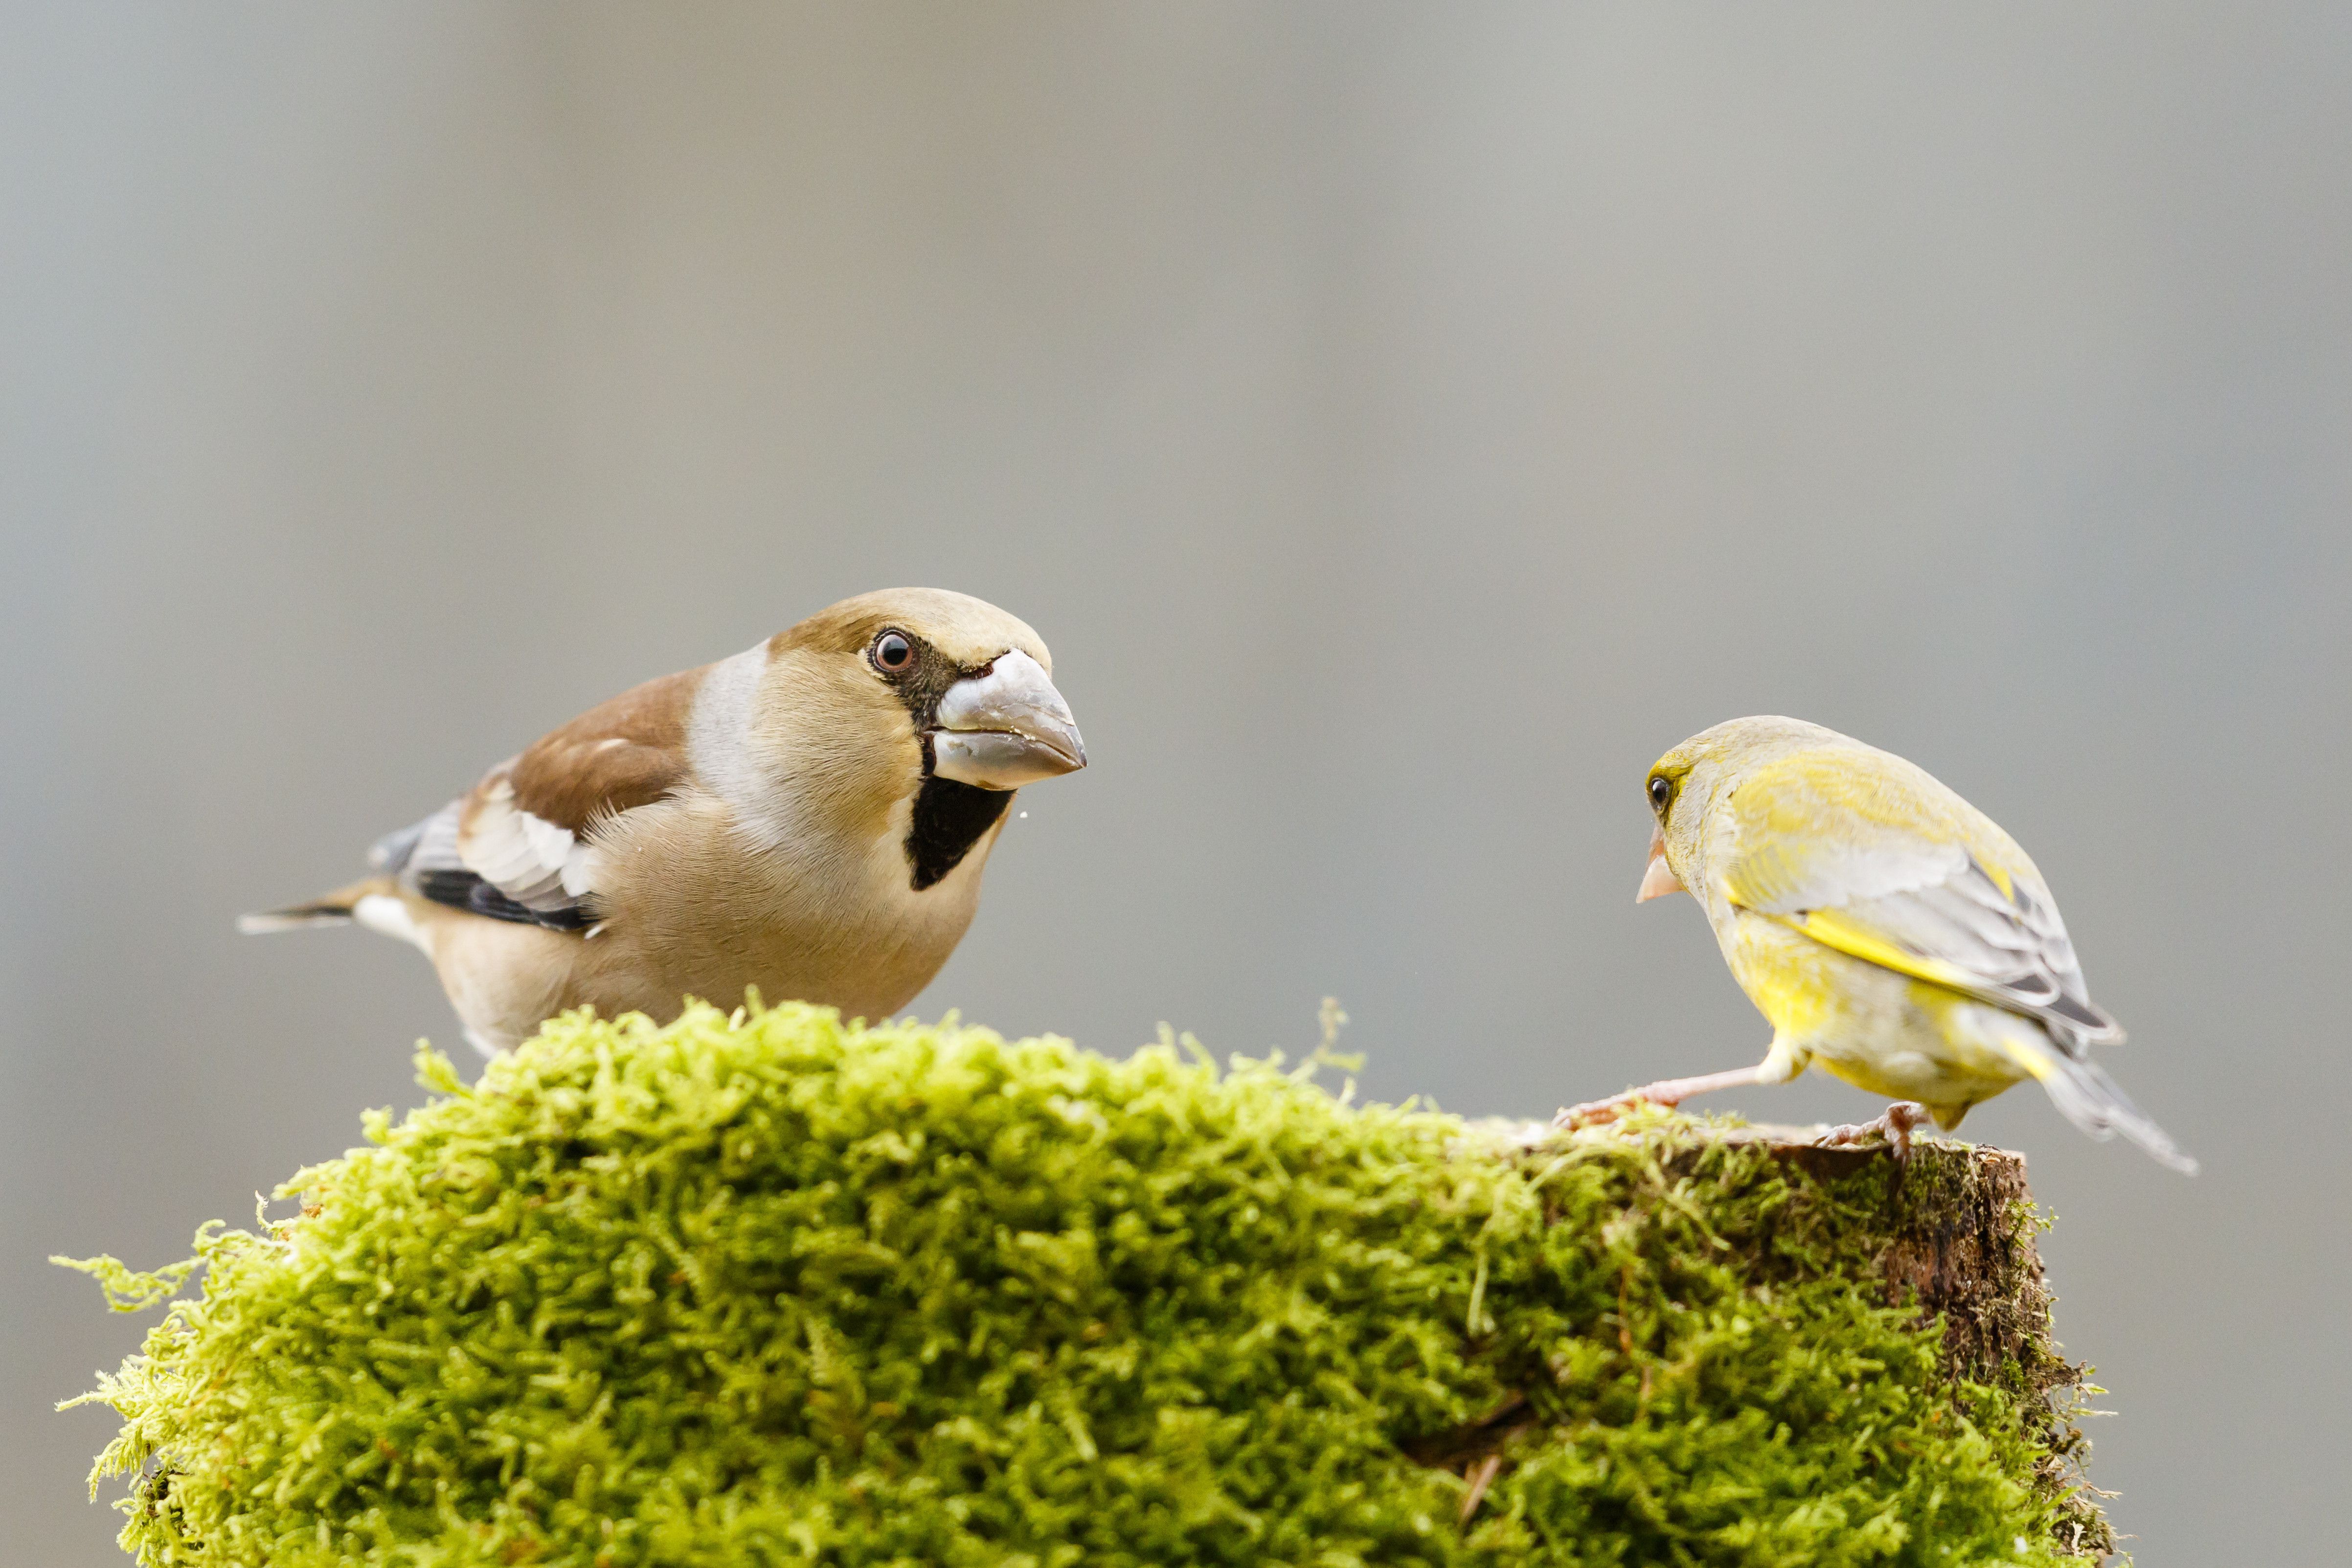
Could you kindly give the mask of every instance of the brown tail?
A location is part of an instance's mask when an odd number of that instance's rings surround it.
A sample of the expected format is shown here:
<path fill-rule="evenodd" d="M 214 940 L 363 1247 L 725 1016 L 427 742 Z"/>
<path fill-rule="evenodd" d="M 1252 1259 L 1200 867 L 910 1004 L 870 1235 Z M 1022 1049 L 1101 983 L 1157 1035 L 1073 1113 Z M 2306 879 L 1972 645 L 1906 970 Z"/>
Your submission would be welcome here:
<path fill-rule="evenodd" d="M 351 924 L 355 906 L 365 896 L 394 893 L 397 890 L 393 878 L 373 876 L 310 901 L 274 910 L 242 915 L 237 921 L 238 931 L 247 934 L 260 934 L 310 927 Z"/>

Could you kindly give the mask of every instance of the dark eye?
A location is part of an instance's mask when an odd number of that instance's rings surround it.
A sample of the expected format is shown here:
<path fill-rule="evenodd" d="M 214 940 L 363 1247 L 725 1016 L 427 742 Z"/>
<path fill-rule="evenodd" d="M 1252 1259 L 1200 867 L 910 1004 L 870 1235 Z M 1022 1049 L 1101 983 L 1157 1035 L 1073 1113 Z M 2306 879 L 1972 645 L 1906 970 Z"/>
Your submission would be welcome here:
<path fill-rule="evenodd" d="M 902 633 L 894 629 L 883 631 L 872 645 L 871 657 L 877 668 L 888 673 L 897 673 L 908 669 L 915 660 L 915 650 L 910 639 Z"/>
<path fill-rule="evenodd" d="M 1670 802 L 1674 792 L 1673 782 L 1664 774 L 1651 777 L 1647 785 L 1647 793 L 1654 809 L 1663 813 Z"/>

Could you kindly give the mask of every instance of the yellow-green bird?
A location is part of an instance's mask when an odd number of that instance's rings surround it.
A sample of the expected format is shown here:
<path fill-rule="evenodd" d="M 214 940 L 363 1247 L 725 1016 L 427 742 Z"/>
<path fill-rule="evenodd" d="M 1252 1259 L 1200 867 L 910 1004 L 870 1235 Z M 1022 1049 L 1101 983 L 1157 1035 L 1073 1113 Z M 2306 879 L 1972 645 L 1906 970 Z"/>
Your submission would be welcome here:
<path fill-rule="evenodd" d="M 1790 1081 L 1811 1063 L 1863 1089 L 1922 1103 L 1941 1128 L 1956 1128 L 1971 1107 L 2029 1077 L 2041 1082 L 2062 1114 L 2095 1139 L 2123 1135 L 2166 1165 L 2192 1173 L 2197 1164 L 2089 1058 L 2089 1046 L 2124 1037 L 2115 1019 L 2090 999 L 2072 942 L 2044 879 L 2021 847 L 1992 820 L 1916 764 L 1822 727 L 1783 717 L 1746 717 L 1708 729 L 1668 752 L 1651 767 L 1644 787 L 1656 823 L 1638 902 L 1685 889 L 1699 900 L 1734 977 L 1776 1030 L 1759 1067 L 1651 1085 L 1622 1097 L 1669 1103 L 1714 1088 Z M 1908 1131 L 1898 1113 L 1889 1131 Z"/>

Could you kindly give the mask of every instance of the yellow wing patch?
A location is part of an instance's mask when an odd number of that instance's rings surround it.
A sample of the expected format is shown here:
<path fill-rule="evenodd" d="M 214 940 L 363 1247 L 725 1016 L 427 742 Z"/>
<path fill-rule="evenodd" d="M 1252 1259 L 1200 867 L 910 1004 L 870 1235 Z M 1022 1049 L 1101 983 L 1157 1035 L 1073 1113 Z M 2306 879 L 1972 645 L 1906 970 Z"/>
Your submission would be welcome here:
<path fill-rule="evenodd" d="M 2002 1050 L 2020 1067 L 2038 1081 L 2048 1081 L 2054 1069 L 2046 1054 L 2037 1051 L 2025 1042 L 2012 1037 L 2002 1040 Z"/>
<path fill-rule="evenodd" d="M 1964 994 L 1973 994 L 1983 991 L 1984 980 L 1954 963 L 1920 955 L 1891 943 L 1837 910 L 1813 910 L 1790 923 L 1823 945 L 1873 963 Z"/>

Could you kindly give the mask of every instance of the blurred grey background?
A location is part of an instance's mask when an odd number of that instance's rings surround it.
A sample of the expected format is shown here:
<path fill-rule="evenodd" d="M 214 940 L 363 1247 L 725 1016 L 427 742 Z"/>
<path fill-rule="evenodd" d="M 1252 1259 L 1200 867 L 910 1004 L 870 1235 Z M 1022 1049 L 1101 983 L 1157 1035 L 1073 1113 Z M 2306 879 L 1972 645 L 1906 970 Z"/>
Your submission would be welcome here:
<path fill-rule="evenodd" d="M 525 741 L 634 681 L 730 652 L 853 591 L 919 582 L 997 600 L 1047 637 L 1097 763 L 1024 795 L 970 939 L 918 1006 L 1124 1053 L 1167 1019 L 1224 1051 L 1308 1045 L 1319 996 L 1342 997 L 1370 1094 L 1531 1115 L 1645 1078 L 1750 1062 L 1767 1040 L 1686 900 L 1636 909 L 1648 761 L 1708 722 L 1755 710 L 1811 717 L 1916 759 L 2030 847 L 2061 894 L 2097 994 L 2134 1030 L 2115 1070 L 2208 1164 L 2194 1182 L 2074 1133 L 2029 1085 L 1977 1113 L 1971 1133 L 2031 1152 L 2065 1341 L 2110 1389 L 2095 1470 L 2144 1565 L 2322 1563 L 2352 1465 L 2346 1040 L 2347 676 L 2352 676 L 2352 15 L 2340 5 L 1421 6 L 1334 5 L 9 6 L 0 16 L 0 424 L 6 725 L 0 1246 L 0 1559 L 41 1565 L 110 1562 L 115 1516 L 81 1494 L 108 1414 L 48 1412 L 138 1340 L 51 1251 L 176 1258 L 194 1226 L 357 1139 L 362 1107 L 415 1104 L 411 1042 L 464 1047 L 425 963 L 364 932 L 240 940 L 232 917 L 341 882 L 376 834 L 419 817 Z M 1864 1096 L 1823 1079 L 1706 1102 L 1778 1121 L 1870 1114 Z"/>

